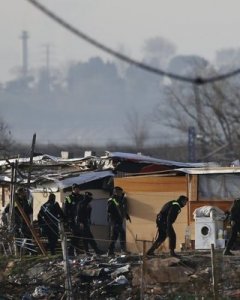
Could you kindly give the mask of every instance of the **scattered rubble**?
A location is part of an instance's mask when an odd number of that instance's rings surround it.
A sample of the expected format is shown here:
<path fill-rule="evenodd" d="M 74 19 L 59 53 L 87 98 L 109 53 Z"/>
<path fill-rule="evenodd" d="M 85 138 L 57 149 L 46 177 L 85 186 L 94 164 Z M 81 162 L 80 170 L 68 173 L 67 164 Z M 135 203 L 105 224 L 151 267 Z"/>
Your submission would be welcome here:
<path fill-rule="evenodd" d="M 193 251 L 188 253 L 182 253 L 181 258 L 170 257 L 166 254 L 143 259 L 137 255 L 118 255 L 113 258 L 107 257 L 107 255 L 98 256 L 94 255 L 90 256 L 81 255 L 69 260 L 71 275 L 72 293 L 73 299 L 141 299 L 213 299 L 211 256 L 209 252 L 198 253 Z M 61 256 L 44 257 L 40 256 L 25 256 L 20 259 L 12 259 L 3 255 L 0 259 L 0 299 L 10 300 L 17 299 L 27 300 L 42 299 L 67 299 L 65 291 L 65 282 L 64 263 Z M 218 299 L 238 299 L 240 295 L 240 254 L 237 250 L 234 257 L 225 257 L 220 253 L 216 253 L 216 279 Z"/>

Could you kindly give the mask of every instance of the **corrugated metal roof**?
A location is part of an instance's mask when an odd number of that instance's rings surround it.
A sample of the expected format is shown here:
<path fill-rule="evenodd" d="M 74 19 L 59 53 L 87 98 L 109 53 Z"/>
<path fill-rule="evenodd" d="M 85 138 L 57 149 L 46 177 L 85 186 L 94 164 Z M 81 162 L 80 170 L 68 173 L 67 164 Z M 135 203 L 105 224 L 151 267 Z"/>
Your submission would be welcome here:
<path fill-rule="evenodd" d="M 86 172 L 81 174 L 77 176 L 75 176 L 61 180 L 55 179 L 54 180 L 60 189 L 65 189 L 63 188 L 71 187 L 73 183 L 76 183 L 80 185 L 86 183 L 97 180 L 107 177 L 113 176 L 115 175 L 111 172 L 113 171 L 96 171 L 98 172 L 92 171 L 93 172 L 89 171 L 91 172 Z"/>
<path fill-rule="evenodd" d="M 186 163 L 169 160 L 165 160 L 151 157 L 140 154 L 127 153 L 119 152 L 108 152 L 108 155 L 104 158 L 114 158 L 118 159 L 127 160 L 138 162 L 156 164 L 173 166 L 186 167 L 193 167 L 191 168 L 197 167 L 202 167 L 209 166 L 209 164 L 214 164 L 212 163 Z"/>
<path fill-rule="evenodd" d="M 33 157 L 33 161 L 34 163 L 39 162 L 46 160 L 53 161 L 51 162 L 58 163 L 75 163 L 84 161 L 89 159 L 93 157 L 91 156 L 90 156 L 82 158 L 62 159 L 64 158 L 48 155 L 49 154 L 45 154 L 43 155 L 35 156 Z M 30 163 L 30 157 L 25 157 L 27 158 L 13 158 L 6 160 L 7 159 L 0 160 L 0 166 L 5 166 L 9 164 L 9 162 L 12 163 L 18 162 L 18 164 Z"/>
<path fill-rule="evenodd" d="M 183 172 L 183 173 L 195 175 L 208 174 L 225 174 L 240 173 L 240 167 L 210 167 L 206 168 L 183 168 L 175 169 L 175 171 L 179 172 Z"/>

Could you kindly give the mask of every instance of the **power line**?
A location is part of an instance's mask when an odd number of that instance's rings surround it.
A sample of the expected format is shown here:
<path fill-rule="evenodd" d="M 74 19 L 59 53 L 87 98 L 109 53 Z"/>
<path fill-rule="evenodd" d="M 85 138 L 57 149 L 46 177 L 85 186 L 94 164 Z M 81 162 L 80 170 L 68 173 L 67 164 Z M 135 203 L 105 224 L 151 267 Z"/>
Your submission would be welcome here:
<path fill-rule="evenodd" d="M 84 40 L 92 45 L 113 56 L 123 61 L 136 66 L 144 70 L 161 76 L 165 76 L 175 80 L 186 82 L 198 85 L 201 85 L 218 81 L 226 79 L 230 77 L 238 75 L 240 72 L 240 68 L 227 73 L 216 76 L 205 78 L 199 76 L 194 78 L 183 76 L 162 70 L 143 63 L 139 61 L 133 59 L 104 45 L 81 31 L 76 28 L 61 18 L 44 6 L 35 0 L 26 0 L 50 18 L 75 35 Z"/>

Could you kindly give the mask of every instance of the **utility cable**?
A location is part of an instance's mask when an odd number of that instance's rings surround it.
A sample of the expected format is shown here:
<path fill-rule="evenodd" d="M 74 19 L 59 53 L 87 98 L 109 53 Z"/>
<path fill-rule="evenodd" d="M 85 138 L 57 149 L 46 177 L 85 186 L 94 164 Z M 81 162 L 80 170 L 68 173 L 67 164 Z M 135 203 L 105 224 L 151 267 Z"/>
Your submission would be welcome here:
<path fill-rule="evenodd" d="M 227 73 L 207 78 L 203 78 L 199 76 L 194 78 L 183 76 L 162 70 L 143 63 L 127 56 L 108 47 L 89 36 L 76 28 L 69 23 L 64 20 L 51 11 L 46 7 L 41 4 L 36 0 L 26 0 L 50 18 L 75 35 L 84 40 L 92 45 L 113 56 L 123 61 L 136 66 L 144 70 L 161 76 L 165 76 L 175 80 L 186 82 L 197 85 L 201 85 L 211 83 L 229 78 L 238 75 L 240 72 L 240 68 Z"/>

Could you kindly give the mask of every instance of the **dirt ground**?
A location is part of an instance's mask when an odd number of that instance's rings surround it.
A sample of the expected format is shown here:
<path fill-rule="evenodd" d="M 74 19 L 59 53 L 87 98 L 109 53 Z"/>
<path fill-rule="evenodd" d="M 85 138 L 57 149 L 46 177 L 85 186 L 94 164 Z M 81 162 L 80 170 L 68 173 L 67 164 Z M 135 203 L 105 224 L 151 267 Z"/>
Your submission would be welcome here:
<path fill-rule="evenodd" d="M 64 269 L 64 264 L 61 255 L 45 257 L 39 255 L 35 256 L 25 256 L 19 259 L 4 256 L 0 257 L 0 299 L 22 299 L 26 300 L 37 299 L 66 299 L 70 296 L 74 299 L 171 299 L 240 299 L 240 251 L 235 251 L 234 256 L 223 256 L 221 252 L 215 252 L 215 259 L 211 259 L 211 253 L 207 251 L 202 252 L 192 251 L 180 254 L 180 259 L 171 257 L 166 254 L 161 254 L 157 256 L 143 258 L 137 255 L 118 255 L 114 257 L 100 256 L 89 256 L 81 255 L 69 260 L 71 289 L 66 291 L 66 273 Z"/>

